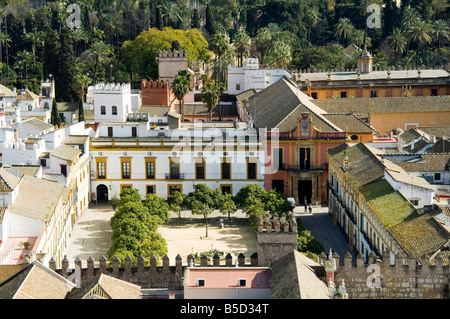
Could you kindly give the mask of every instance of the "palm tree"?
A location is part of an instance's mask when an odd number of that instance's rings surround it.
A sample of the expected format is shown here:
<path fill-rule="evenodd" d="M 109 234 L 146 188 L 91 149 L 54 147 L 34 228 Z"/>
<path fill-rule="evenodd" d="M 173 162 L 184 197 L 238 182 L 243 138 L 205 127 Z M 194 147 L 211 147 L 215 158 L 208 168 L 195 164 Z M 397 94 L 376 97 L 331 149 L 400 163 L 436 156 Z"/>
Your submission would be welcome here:
<path fill-rule="evenodd" d="M 16 56 L 16 64 L 18 68 L 23 68 L 25 75 L 25 87 L 29 86 L 28 85 L 28 65 L 33 62 L 35 61 L 35 55 L 30 52 L 26 51 L 19 51 Z"/>
<path fill-rule="evenodd" d="M 165 25 L 167 26 L 172 25 L 175 29 L 181 21 L 182 23 L 181 11 L 177 4 L 168 1 L 164 1 L 164 3 L 160 6 L 160 10 L 162 11 L 161 17 L 165 20 Z"/>
<path fill-rule="evenodd" d="M 80 98 L 81 102 L 84 102 L 84 88 L 85 88 L 91 83 L 91 79 L 86 75 L 79 73 L 75 76 L 75 81 L 80 87 Z"/>
<path fill-rule="evenodd" d="M 401 54 L 405 51 L 407 43 L 407 39 L 406 38 L 405 33 L 402 29 L 398 28 L 394 28 L 391 34 L 387 38 L 391 46 L 394 50 L 395 51 L 396 59 L 397 61 L 397 53 Z"/>
<path fill-rule="evenodd" d="M 250 37 L 247 33 L 244 28 L 240 28 L 236 33 L 234 37 L 234 46 L 238 55 L 239 59 L 239 66 L 243 66 L 243 57 L 248 55 L 249 53 L 248 49 L 249 49 L 251 41 Z"/>
<path fill-rule="evenodd" d="M 431 43 L 432 39 L 430 35 L 430 34 L 432 30 L 431 25 L 427 22 L 422 20 L 418 20 L 412 27 L 410 32 L 411 36 L 411 40 L 417 44 L 416 57 L 416 68 L 418 67 L 419 61 L 419 55 L 421 48 L 422 45 L 427 43 Z"/>
<path fill-rule="evenodd" d="M 265 52 L 270 48 L 272 41 L 272 34 L 269 28 L 265 27 L 264 27 L 260 29 L 259 29 L 256 35 L 255 39 L 257 48 L 261 55 L 261 63 L 264 64 Z"/>
<path fill-rule="evenodd" d="M 179 70 L 172 83 L 172 90 L 175 96 L 178 100 L 180 105 L 180 108 L 181 120 L 184 121 L 184 96 L 189 92 L 190 86 L 190 74 L 186 71 L 188 70 Z"/>
<path fill-rule="evenodd" d="M 339 39 L 341 38 L 345 40 L 349 39 L 353 33 L 355 29 L 349 18 L 340 18 L 338 24 L 337 22 L 336 27 L 335 36 Z"/>
<path fill-rule="evenodd" d="M 112 49 L 111 46 L 101 41 L 96 41 L 90 46 L 89 51 L 90 55 L 94 57 L 95 61 L 95 68 L 92 82 L 95 86 L 96 82 L 96 78 L 99 64 L 104 61 L 108 61 L 112 53 Z"/>
<path fill-rule="evenodd" d="M 410 34 L 409 34 L 412 27 L 416 22 L 420 20 L 420 15 L 415 9 L 407 7 L 404 11 L 402 18 L 401 24 L 407 35 L 407 41 L 406 52 L 410 51 L 409 50 L 410 40 Z"/>
<path fill-rule="evenodd" d="M 45 33 L 44 31 L 40 31 L 38 32 L 30 32 L 25 35 L 25 39 L 31 42 L 31 47 L 33 55 L 36 55 L 36 47 L 43 46 L 45 42 Z"/>
<path fill-rule="evenodd" d="M 359 29 L 356 30 L 355 29 L 351 37 L 352 41 L 361 49 L 364 43 L 366 47 L 371 47 L 371 38 L 367 36 L 365 30 Z"/>
<path fill-rule="evenodd" d="M 215 54 L 216 58 L 219 62 L 218 83 L 218 87 L 220 91 L 219 98 L 219 121 L 223 120 L 222 119 L 222 114 L 220 105 L 221 85 L 221 62 L 222 58 L 229 49 L 229 41 L 228 37 L 224 34 L 220 33 L 215 33 L 211 39 L 211 41 L 210 45 L 211 49 Z"/>
<path fill-rule="evenodd" d="M 75 57 L 79 56 L 78 55 L 78 46 L 79 42 L 88 40 L 88 36 L 85 31 L 81 28 L 74 28 L 71 32 L 71 34 L 72 38 L 75 43 L 74 52 Z"/>
<path fill-rule="evenodd" d="M 269 65 L 276 68 L 282 68 L 286 69 L 288 65 L 291 61 L 292 60 L 291 47 L 287 43 L 279 41 L 276 41 L 268 53 L 268 57 L 267 57 L 269 61 L 268 64 Z"/>
<path fill-rule="evenodd" d="M 450 36 L 450 30 L 445 20 L 440 19 L 435 21 L 432 27 L 432 35 L 433 39 L 437 42 L 438 46 L 438 51 L 440 50 L 441 40 L 449 40 Z"/>
<path fill-rule="evenodd" d="M 209 81 L 208 83 L 207 81 L 201 92 L 201 98 L 203 102 L 205 102 L 208 108 L 209 114 L 209 122 L 212 122 L 212 110 L 217 103 L 218 103 L 220 95 L 220 91 L 218 86 L 213 81 Z"/>
<path fill-rule="evenodd" d="M 317 24 L 318 20 L 318 12 L 316 8 L 311 8 L 306 11 L 305 17 L 306 21 L 306 25 L 308 26 L 307 41 L 310 42 L 311 29 Z"/>
<path fill-rule="evenodd" d="M 0 32 L 0 62 L 3 63 L 3 55 L 1 51 L 2 51 L 2 46 L 5 45 L 8 47 L 9 47 L 9 42 L 11 42 L 10 36 L 6 34 L 7 33 Z M 6 51 L 7 53 L 7 50 Z"/>

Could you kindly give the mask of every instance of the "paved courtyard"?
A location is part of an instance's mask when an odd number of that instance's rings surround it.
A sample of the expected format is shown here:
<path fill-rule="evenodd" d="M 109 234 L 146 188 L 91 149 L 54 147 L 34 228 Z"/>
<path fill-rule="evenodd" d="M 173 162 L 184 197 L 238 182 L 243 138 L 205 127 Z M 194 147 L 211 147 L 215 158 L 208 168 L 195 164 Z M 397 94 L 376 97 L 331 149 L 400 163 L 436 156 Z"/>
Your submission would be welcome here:
<path fill-rule="evenodd" d="M 175 265 L 175 257 L 180 254 L 183 264 L 187 263 L 187 256 L 192 253 L 206 251 L 214 248 L 227 253 L 230 252 L 235 258 L 242 252 L 249 262 L 250 255 L 257 251 L 256 237 L 249 226 L 236 223 L 229 224 L 225 222 L 223 229 L 220 224 L 220 218 L 226 219 L 228 217 L 216 212 L 212 213 L 208 219 L 208 238 L 206 232 L 203 216 L 193 215 L 188 211 L 183 211 L 181 215 L 183 221 L 189 219 L 189 222 L 178 223 L 178 215 L 173 214 L 171 222 L 167 225 L 161 225 L 158 230 L 165 239 L 168 245 L 168 255 L 171 265 Z M 77 222 L 73 231 L 66 254 L 69 260 L 69 267 L 74 267 L 74 261 L 78 256 L 82 259 L 84 267 L 89 256 L 93 257 L 97 266 L 99 258 L 103 255 L 107 257 L 107 252 L 111 244 L 111 237 L 112 231 L 108 222 L 114 213 L 110 205 L 106 203 L 92 205 Z M 306 228 L 320 241 L 324 244 L 326 253 L 330 248 L 343 257 L 347 251 L 351 252 L 342 233 L 333 224 L 331 218 L 327 213 L 328 207 L 313 207 L 313 214 L 305 213 L 303 207 L 296 207 L 294 211 L 295 215 L 300 217 Z M 231 218 L 241 218 L 246 216 L 239 210 Z"/>

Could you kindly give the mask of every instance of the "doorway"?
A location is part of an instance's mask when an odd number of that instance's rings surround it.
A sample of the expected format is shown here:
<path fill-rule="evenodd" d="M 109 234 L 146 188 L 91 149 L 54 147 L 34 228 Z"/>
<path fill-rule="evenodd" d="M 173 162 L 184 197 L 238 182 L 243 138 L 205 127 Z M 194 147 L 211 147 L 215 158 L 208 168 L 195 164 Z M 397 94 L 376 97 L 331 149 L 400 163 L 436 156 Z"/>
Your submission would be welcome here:
<path fill-rule="evenodd" d="M 284 194 L 284 180 L 272 180 L 272 189 L 280 193 Z"/>
<path fill-rule="evenodd" d="M 304 205 L 305 196 L 308 203 L 308 204 L 311 204 L 312 196 L 312 180 L 298 180 L 298 197 L 299 201 L 298 201 L 300 205 Z"/>
<path fill-rule="evenodd" d="M 106 185 L 102 184 L 101 184 L 96 187 L 97 198 L 97 203 L 104 202 L 104 201 L 108 201 L 108 188 Z"/>

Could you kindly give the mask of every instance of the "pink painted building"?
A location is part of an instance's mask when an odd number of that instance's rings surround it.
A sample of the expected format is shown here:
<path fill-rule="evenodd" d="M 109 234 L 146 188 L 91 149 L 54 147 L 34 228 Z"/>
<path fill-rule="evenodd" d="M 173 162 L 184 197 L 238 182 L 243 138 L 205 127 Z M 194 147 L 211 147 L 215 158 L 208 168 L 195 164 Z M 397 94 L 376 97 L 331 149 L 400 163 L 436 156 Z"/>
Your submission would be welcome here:
<path fill-rule="evenodd" d="M 345 142 L 348 133 L 336 125 L 327 118 L 328 114 L 313 103 L 312 99 L 298 89 L 295 83 L 285 77 L 267 88 L 243 100 L 241 105 L 254 125 L 266 139 L 265 146 L 265 190 L 275 189 L 283 193 L 288 197 L 293 197 L 297 205 L 303 205 L 306 197 L 308 204 L 317 205 L 327 202 L 327 181 L 328 177 L 327 150 Z M 355 120 L 349 116 L 348 120 Z"/>
<path fill-rule="evenodd" d="M 267 267 L 189 267 L 185 269 L 184 290 L 184 299 L 270 299 L 271 294 L 270 287 L 270 281 L 272 274 L 271 268 Z"/>

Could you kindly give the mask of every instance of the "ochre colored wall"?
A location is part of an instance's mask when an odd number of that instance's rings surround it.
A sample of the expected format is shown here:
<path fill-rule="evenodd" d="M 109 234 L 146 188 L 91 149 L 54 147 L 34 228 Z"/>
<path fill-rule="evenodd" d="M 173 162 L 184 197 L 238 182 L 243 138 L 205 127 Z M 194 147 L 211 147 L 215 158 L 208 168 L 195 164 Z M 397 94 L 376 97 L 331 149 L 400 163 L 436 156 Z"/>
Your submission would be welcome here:
<path fill-rule="evenodd" d="M 370 114 L 370 124 L 377 130 L 382 134 L 384 134 L 393 129 L 398 127 L 405 130 L 405 123 L 418 123 L 418 126 L 450 126 L 450 109 L 449 111 L 437 112 L 427 112 L 405 113 L 386 113 Z"/>

